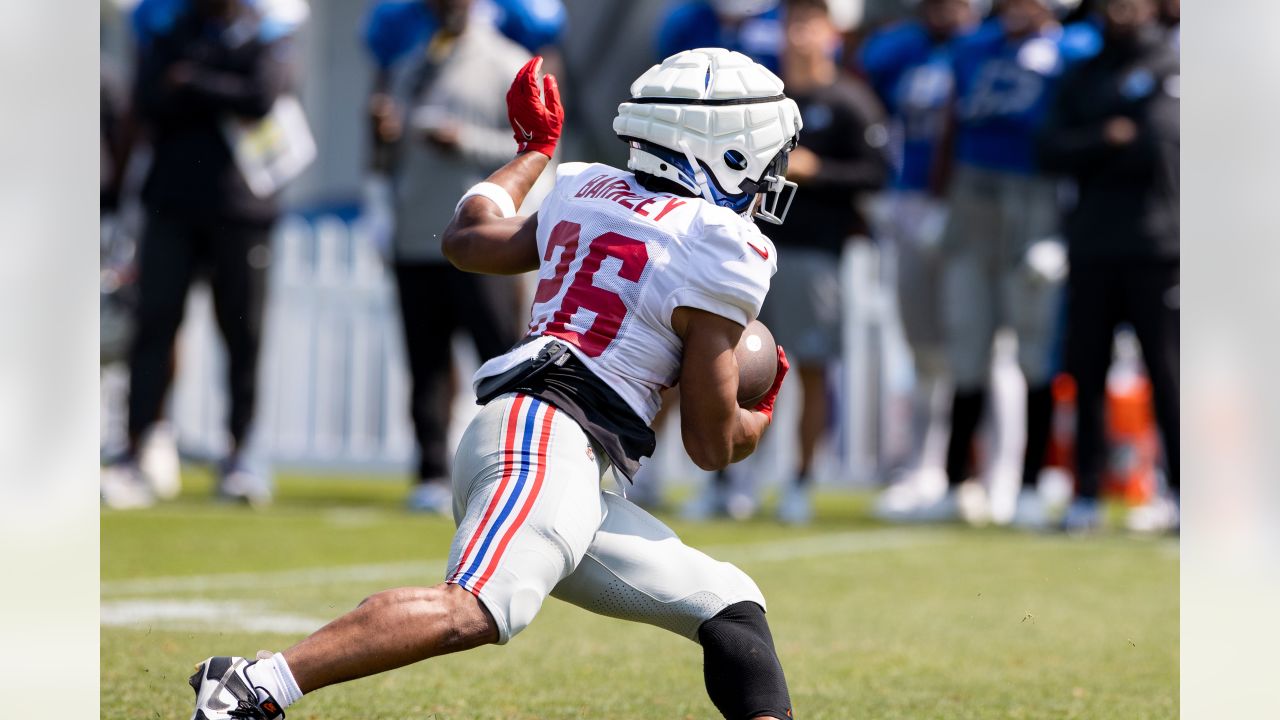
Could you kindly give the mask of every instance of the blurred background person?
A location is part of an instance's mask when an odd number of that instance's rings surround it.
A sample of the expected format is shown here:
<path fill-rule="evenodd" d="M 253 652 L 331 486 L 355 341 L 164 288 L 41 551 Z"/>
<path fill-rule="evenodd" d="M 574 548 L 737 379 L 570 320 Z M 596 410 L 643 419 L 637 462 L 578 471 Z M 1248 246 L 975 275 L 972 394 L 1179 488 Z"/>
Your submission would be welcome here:
<path fill-rule="evenodd" d="M 102 495 L 108 506 L 123 507 L 146 505 L 154 499 L 137 464 L 142 440 L 159 418 L 173 373 L 174 343 L 189 286 L 198 275 L 207 275 L 213 293 L 215 314 L 228 351 L 229 451 L 217 467 L 218 496 L 260 503 L 270 500 L 270 482 L 263 464 L 249 449 L 257 395 L 257 365 L 270 252 L 269 233 L 280 211 L 276 192 L 257 194 L 233 153 L 230 127 L 238 122 L 264 120 L 288 85 L 287 38 L 253 3 L 242 0 L 144 2 L 134 13 L 135 26 L 147 31 L 138 35 L 138 64 L 133 94 L 140 125 L 151 143 L 152 161 L 141 193 L 146 217 L 138 258 L 138 304 L 130 360 L 127 451 L 104 469 Z"/>
<path fill-rule="evenodd" d="M 887 156 L 888 132 L 882 107 L 865 83 L 842 74 L 834 61 L 842 39 L 831 19 L 826 0 L 787 0 L 784 4 L 784 40 L 782 68 L 787 95 L 797 101 L 804 123 L 799 145 L 790 155 L 786 176 L 800 186 L 784 225 L 764 228 L 777 247 L 778 265 L 761 318 L 787 352 L 801 382 L 801 408 L 798 431 L 798 461 L 793 475 L 784 481 L 777 517 L 785 523 L 802 524 L 812 520 L 813 463 L 818 443 L 826 436 L 831 416 L 826 371 L 840 359 L 843 298 L 840 274 L 842 250 L 851 237 L 866 243 L 870 233 L 862 208 L 866 195 L 884 186 L 890 173 Z"/>
<path fill-rule="evenodd" d="M 1055 362 L 1051 352 L 1060 311 L 1060 289 L 1066 273 L 1065 252 L 1058 238 L 1057 188 L 1053 179 L 1042 174 L 1035 160 L 1035 138 L 1064 68 L 1097 51 L 1098 39 L 1093 26 L 1084 23 L 1063 28 L 1056 19 L 1078 4 L 1067 0 L 1002 0 L 995 21 L 956 41 L 952 51 L 954 90 L 951 127 L 942 147 L 945 159 L 935 167 L 934 191 L 948 195 L 949 217 L 942 241 L 942 315 L 950 370 L 954 386 L 946 464 L 949 490 L 938 500 L 913 512 L 912 520 L 943 520 L 961 517 L 958 488 L 971 475 L 974 438 L 986 404 L 996 331 L 1007 327 L 1017 335 L 1017 362 L 1026 382 L 1026 443 L 1022 455 L 1021 489 L 1011 516 L 1016 525 L 1035 527 L 1045 522 L 1036 486 L 1049 437 L 1052 406 L 1050 383 Z M 1004 485 L 1001 478 L 988 478 L 988 486 Z"/>
<path fill-rule="evenodd" d="M 383 169 L 391 171 L 393 194 L 392 255 L 412 384 L 410 406 L 419 455 L 416 482 L 406 502 L 410 510 L 450 514 L 453 506 L 448 471 L 447 435 L 456 385 L 451 338 L 460 331 L 472 340 L 482 363 L 506 350 L 519 338 L 520 303 L 518 279 L 467 274 L 454 268 L 442 255 L 439 237 L 451 217 L 458 197 L 510 159 L 516 150 L 507 119 L 506 92 L 515 73 L 531 57 L 526 50 L 472 14 L 472 0 L 431 0 L 426 4 L 435 31 L 388 82 L 392 98 L 384 112 L 373 112 L 374 131 Z M 375 10 L 366 37 L 375 57 L 387 56 L 375 24 L 380 14 Z"/>
<path fill-rule="evenodd" d="M 375 63 L 368 106 L 372 145 L 370 172 L 363 189 L 363 210 L 369 218 L 375 244 L 384 257 L 389 255 L 393 213 L 391 174 L 395 146 L 401 136 L 400 125 L 404 111 L 393 91 L 393 79 L 415 63 L 441 28 L 442 21 L 432 0 L 378 0 L 370 7 L 363 33 L 364 45 Z M 475 0 L 470 9 L 471 21 L 490 26 L 531 53 L 543 54 L 547 73 L 558 73 L 559 55 L 556 47 L 566 24 L 567 13 L 561 0 Z"/>
<path fill-rule="evenodd" d="M 743 53 L 776 73 L 780 73 L 783 32 L 779 0 L 679 0 L 670 6 L 658 29 L 656 47 L 656 58 L 665 58 L 685 50 L 707 47 L 721 47 Z"/>
<path fill-rule="evenodd" d="M 1094 530 L 1101 522 L 1098 501 L 1106 453 L 1104 413 L 1107 376 L 1117 325 L 1127 322 L 1136 332 L 1152 387 L 1156 419 L 1162 439 L 1172 504 L 1162 524 L 1177 527 L 1179 496 L 1179 247 L 1180 58 L 1158 22 L 1157 0 L 1104 0 L 1105 38 L 1101 53 L 1066 75 L 1038 144 L 1043 168 L 1074 179 L 1079 197 L 1064 219 L 1071 269 L 1068 290 L 1067 368 L 1077 382 L 1076 495 L 1063 521 L 1068 532 Z"/>
<path fill-rule="evenodd" d="M 978 20 L 977 0 L 918 0 L 915 19 L 888 27 L 868 38 L 861 51 L 860 64 L 892 118 L 890 137 L 894 169 L 892 187 L 887 194 L 884 232 L 894 242 L 898 311 L 913 361 L 914 379 L 906 473 L 877 499 L 877 514 L 890 519 L 939 497 L 946 487 L 945 462 L 949 392 L 941 319 L 939 245 L 946 215 L 946 204 L 928 191 L 949 111 L 953 89 L 949 41 L 973 28 Z"/>

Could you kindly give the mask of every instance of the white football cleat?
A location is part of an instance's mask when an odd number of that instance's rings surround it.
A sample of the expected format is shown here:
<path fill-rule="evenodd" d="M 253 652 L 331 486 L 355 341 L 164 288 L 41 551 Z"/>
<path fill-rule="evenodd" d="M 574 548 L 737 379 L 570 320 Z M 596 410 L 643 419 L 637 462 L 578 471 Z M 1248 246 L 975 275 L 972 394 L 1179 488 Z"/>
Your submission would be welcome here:
<path fill-rule="evenodd" d="M 255 686 L 245 672 L 252 663 L 241 657 L 216 656 L 207 659 L 199 664 L 188 682 L 196 693 L 196 707 L 191 720 L 283 720 L 285 715 L 279 703 L 261 686 Z"/>

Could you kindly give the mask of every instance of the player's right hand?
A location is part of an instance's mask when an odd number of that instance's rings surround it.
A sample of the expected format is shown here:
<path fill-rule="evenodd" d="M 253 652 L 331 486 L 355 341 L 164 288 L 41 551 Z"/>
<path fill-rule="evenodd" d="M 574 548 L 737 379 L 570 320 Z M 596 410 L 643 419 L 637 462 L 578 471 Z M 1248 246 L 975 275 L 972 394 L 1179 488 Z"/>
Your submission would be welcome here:
<path fill-rule="evenodd" d="M 532 150 L 551 157 L 561 134 L 564 120 L 564 114 L 555 77 L 549 74 L 544 77 L 540 87 L 537 76 L 543 60 L 542 56 L 535 56 L 518 72 L 507 94 L 508 115 L 520 153 Z"/>
<path fill-rule="evenodd" d="M 782 346 L 778 344 L 777 349 L 778 359 L 776 377 L 768 392 L 764 397 L 752 410 L 763 414 L 771 420 L 775 403 L 790 365 Z"/>

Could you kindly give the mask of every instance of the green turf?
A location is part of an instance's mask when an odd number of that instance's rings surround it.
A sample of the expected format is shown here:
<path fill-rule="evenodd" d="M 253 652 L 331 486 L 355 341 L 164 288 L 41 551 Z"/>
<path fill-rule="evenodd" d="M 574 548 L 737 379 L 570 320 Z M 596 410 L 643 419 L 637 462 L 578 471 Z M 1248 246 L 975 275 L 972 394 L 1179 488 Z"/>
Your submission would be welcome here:
<path fill-rule="evenodd" d="M 866 496 L 831 494 L 820 498 L 818 523 L 800 532 L 766 521 L 689 525 L 667 518 L 686 541 L 738 564 L 756 579 L 769 601 L 769 617 L 787 673 L 798 719 L 1073 718 L 1132 720 L 1178 716 L 1178 558 L 1173 540 L 1133 538 L 1114 531 L 1094 538 L 1033 537 L 999 529 L 889 529 L 866 519 Z M 211 654 L 252 654 L 260 649 L 282 649 L 299 638 L 299 625 L 331 619 L 379 588 L 437 582 L 453 527 L 447 520 L 410 516 L 399 509 L 403 487 L 394 483 L 283 477 L 277 504 L 266 513 L 209 502 L 207 475 L 188 475 L 184 499 L 148 511 L 102 514 L 103 618 L 140 603 L 159 603 L 178 612 L 216 604 L 238 621 L 233 623 L 179 617 L 155 618 L 134 626 L 104 625 L 101 638 L 102 718 L 187 718 L 192 694 L 185 681 L 193 663 Z M 698 647 L 663 630 L 602 618 L 551 599 L 531 627 L 505 647 L 486 647 L 319 692 L 288 711 L 290 720 L 313 718 L 462 720 L 531 718 L 654 719 L 718 717 L 703 692 Z M 351 576 L 321 575 L 325 568 L 367 566 Z M 266 624 L 250 633 L 240 621 L 258 618 Z M 208 574 L 238 574 L 209 586 Z"/>

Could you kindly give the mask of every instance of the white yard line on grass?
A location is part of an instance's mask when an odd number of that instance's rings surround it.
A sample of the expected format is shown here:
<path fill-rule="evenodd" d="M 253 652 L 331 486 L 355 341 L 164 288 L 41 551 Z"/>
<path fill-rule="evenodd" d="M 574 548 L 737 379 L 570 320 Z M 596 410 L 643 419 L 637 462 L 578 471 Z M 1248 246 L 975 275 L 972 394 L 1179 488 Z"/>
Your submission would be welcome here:
<path fill-rule="evenodd" d="M 324 585 L 342 582 L 364 582 L 419 581 L 432 584 L 442 575 L 446 559 L 258 572 L 144 578 L 103 582 L 100 589 L 103 597 L 192 594 L 214 590 L 225 591 Z M 748 565 L 761 562 L 787 561 L 802 558 L 879 551 L 942 542 L 947 536 L 945 532 L 887 529 L 846 532 L 743 544 L 725 544 L 705 546 L 699 549 L 718 559 Z"/>
<path fill-rule="evenodd" d="M 308 634 L 325 624 L 326 620 L 273 611 L 263 603 L 223 601 L 157 599 L 113 600 L 101 604 L 100 620 L 101 626 L 147 628 L 188 631 Z"/>
<path fill-rule="evenodd" d="M 144 578 L 101 582 L 101 596 L 119 596 L 195 594 L 212 590 L 245 590 L 323 585 L 341 582 L 375 582 L 392 579 L 421 578 L 432 583 L 443 573 L 445 560 L 435 560 L 325 567 L 272 571 Z"/>

